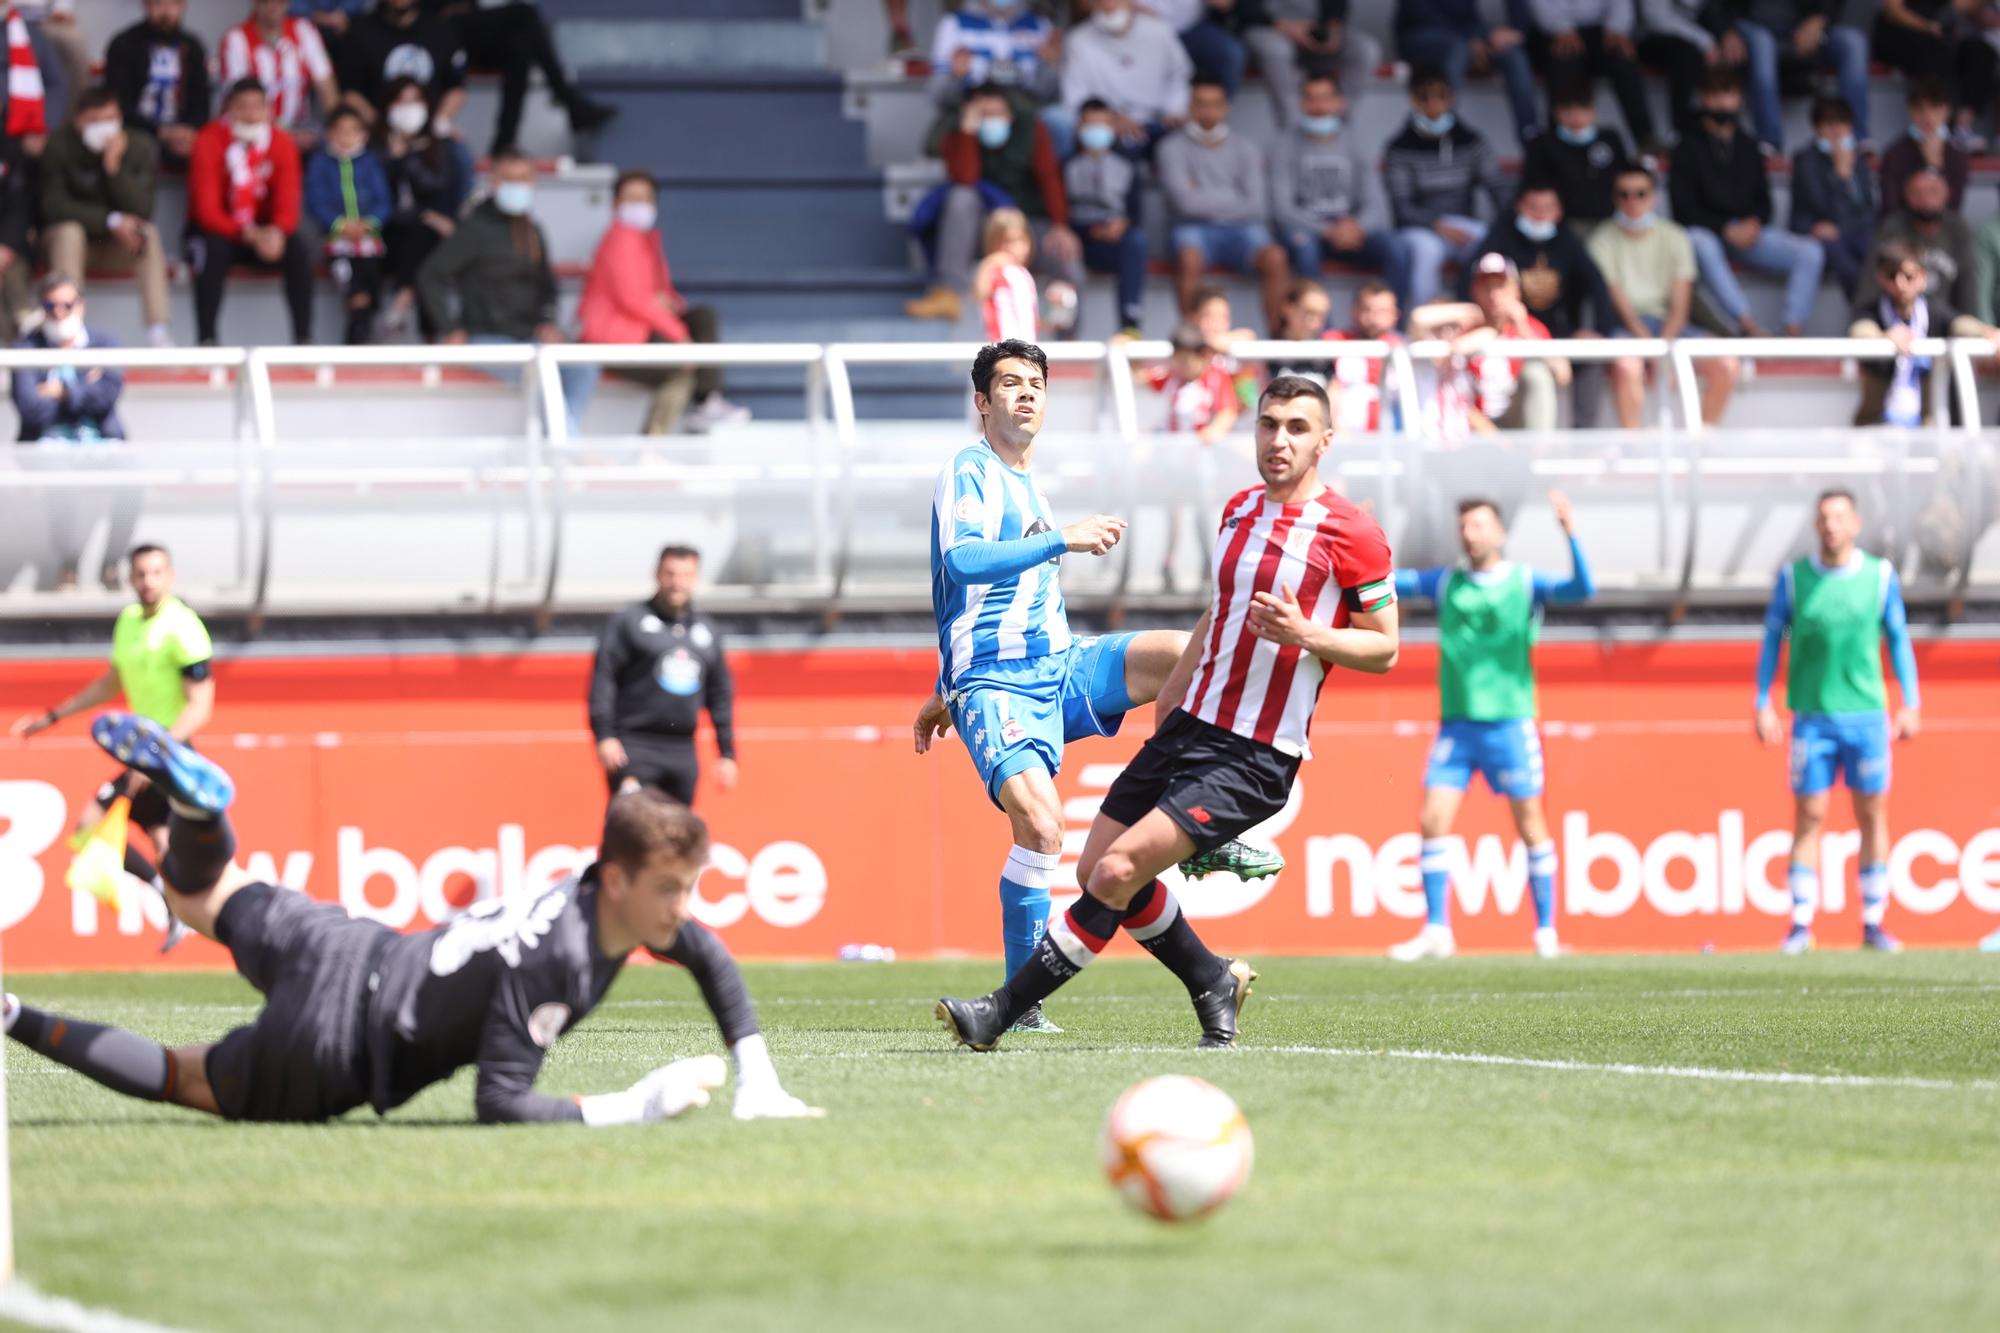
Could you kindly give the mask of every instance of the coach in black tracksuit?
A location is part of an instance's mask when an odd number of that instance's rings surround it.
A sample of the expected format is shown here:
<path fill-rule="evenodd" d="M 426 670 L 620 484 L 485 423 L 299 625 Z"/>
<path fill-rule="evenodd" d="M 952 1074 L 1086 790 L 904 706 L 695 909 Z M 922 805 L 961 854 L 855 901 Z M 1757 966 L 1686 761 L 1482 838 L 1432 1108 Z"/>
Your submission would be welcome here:
<path fill-rule="evenodd" d="M 620 610 L 609 618 L 597 651 L 589 695 L 589 715 L 599 758 L 614 793 L 629 786 L 651 786 L 686 804 L 693 804 L 699 767 L 694 740 L 700 710 L 706 706 L 716 733 L 719 755 L 716 775 L 726 790 L 737 781 L 733 726 L 733 688 L 719 632 L 692 612 L 691 599 L 699 571 L 699 554 L 687 547 L 669 546 L 662 551 L 657 569 L 658 593 L 651 599 Z"/>

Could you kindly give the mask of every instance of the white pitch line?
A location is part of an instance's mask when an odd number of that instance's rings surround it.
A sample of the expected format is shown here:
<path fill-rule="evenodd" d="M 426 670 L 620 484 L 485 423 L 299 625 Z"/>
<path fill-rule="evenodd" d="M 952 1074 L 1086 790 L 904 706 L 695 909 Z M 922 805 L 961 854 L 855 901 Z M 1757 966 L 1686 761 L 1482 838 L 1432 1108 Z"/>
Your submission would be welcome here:
<path fill-rule="evenodd" d="M 67 1333 L 178 1333 L 173 1328 L 109 1311 L 85 1306 L 69 1299 L 40 1292 L 24 1280 L 16 1279 L 0 1287 L 0 1318 L 40 1329 L 61 1330 Z"/>

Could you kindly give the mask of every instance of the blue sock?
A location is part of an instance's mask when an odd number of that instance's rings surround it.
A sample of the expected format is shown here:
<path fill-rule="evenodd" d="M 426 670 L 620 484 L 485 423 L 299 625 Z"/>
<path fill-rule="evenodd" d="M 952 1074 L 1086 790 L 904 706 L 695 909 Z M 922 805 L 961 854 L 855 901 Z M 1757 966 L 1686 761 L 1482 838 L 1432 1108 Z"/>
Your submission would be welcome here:
<path fill-rule="evenodd" d="M 1037 944 L 1046 928 L 1050 909 L 1050 883 L 1061 858 L 1059 853 L 1042 853 L 1017 846 L 1012 847 L 999 883 L 1002 912 L 1002 927 L 1007 976 L 1011 976 L 1032 957 Z"/>
<path fill-rule="evenodd" d="M 1427 923 L 1433 926 L 1449 928 L 1449 891 L 1448 854 L 1449 840 L 1445 838 L 1425 838 L 1422 843 L 1420 864 L 1427 909 Z"/>
<path fill-rule="evenodd" d="M 1816 869 L 1794 861 L 1789 865 L 1788 880 L 1793 902 L 1792 921 L 1795 927 L 1808 927 L 1812 925 L 1818 901 L 1818 875 Z"/>
<path fill-rule="evenodd" d="M 1881 927 L 1885 915 L 1889 888 L 1888 869 L 1885 863 L 1878 862 L 1861 867 L 1859 874 L 1859 885 L 1862 902 L 1862 917 L 1864 925 L 1870 927 Z"/>
<path fill-rule="evenodd" d="M 1557 856 L 1554 841 L 1545 841 L 1528 848 L 1528 867 L 1531 892 L 1538 928 L 1553 927 L 1555 915 L 1555 879 Z"/>

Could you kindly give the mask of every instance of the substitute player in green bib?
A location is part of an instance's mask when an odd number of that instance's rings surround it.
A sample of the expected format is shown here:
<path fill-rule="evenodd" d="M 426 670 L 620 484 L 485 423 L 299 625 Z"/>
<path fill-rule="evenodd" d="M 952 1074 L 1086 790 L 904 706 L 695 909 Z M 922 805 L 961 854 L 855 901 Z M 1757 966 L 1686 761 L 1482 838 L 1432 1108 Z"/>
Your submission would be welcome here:
<path fill-rule="evenodd" d="M 11 733 L 26 738 L 55 725 L 64 718 L 108 703 L 122 693 L 131 712 L 164 725 L 175 740 L 188 741 L 212 718 L 215 697 L 211 639 L 200 617 L 172 593 L 174 571 L 169 552 L 157 545 L 142 545 L 131 550 L 129 576 L 137 602 L 124 608 L 115 623 L 110 665 L 84 689 L 41 714 L 20 718 Z M 130 822 L 146 831 L 156 853 L 154 861 L 128 845 L 124 864 L 131 875 L 159 889 L 155 860 L 165 855 L 170 808 L 161 792 L 123 770 L 97 792 L 94 805 L 86 811 L 79 828 L 94 826 L 118 797 L 131 797 Z M 184 929 L 171 916 L 163 952 L 183 937 Z"/>
<path fill-rule="evenodd" d="M 1889 889 L 1887 796 L 1891 775 L 1891 730 L 1880 650 L 1886 637 L 1904 703 L 1893 719 L 1894 738 L 1903 741 L 1918 734 L 1920 701 L 1916 668 L 1898 576 L 1889 562 L 1856 548 L 1861 519 L 1852 492 L 1832 488 L 1819 495 L 1816 518 L 1819 551 L 1780 570 L 1766 617 L 1764 643 L 1758 666 L 1755 732 L 1764 745 L 1778 744 L 1784 734 L 1771 694 L 1785 637 L 1791 637 L 1786 702 L 1793 714 L 1789 775 L 1795 799 L 1794 838 L 1788 876 L 1793 904 L 1792 925 L 1780 948 L 1789 955 L 1813 948 L 1812 926 L 1819 898 L 1819 842 L 1833 783 L 1844 775 L 1860 836 L 1859 879 L 1865 948 L 1896 953 L 1902 945 L 1882 927 Z"/>
<path fill-rule="evenodd" d="M 1594 583 L 1573 527 L 1573 511 L 1565 494 L 1550 492 L 1550 504 L 1568 540 L 1572 568 L 1567 580 L 1502 559 L 1507 532 L 1496 503 L 1477 498 L 1460 501 L 1459 518 L 1465 562 L 1459 567 L 1396 571 L 1397 597 L 1431 599 L 1438 607 L 1440 724 L 1424 777 L 1421 866 L 1428 920 L 1418 935 L 1388 951 L 1398 961 L 1451 957 L 1456 948 L 1449 916 L 1450 831 L 1474 772 L 1482 773 L 1490 790 L 1508 800 L 1518 834 L 1526 845 L 1530 888 L 1536 914 L 1535 949 L 1544 958 L 1559 953 L 1554 897 L 1556 853 L 1543 808 L 1544 770 L 1532 658 L 1545 604 L 1584 601 L 1594 594 Z"/>

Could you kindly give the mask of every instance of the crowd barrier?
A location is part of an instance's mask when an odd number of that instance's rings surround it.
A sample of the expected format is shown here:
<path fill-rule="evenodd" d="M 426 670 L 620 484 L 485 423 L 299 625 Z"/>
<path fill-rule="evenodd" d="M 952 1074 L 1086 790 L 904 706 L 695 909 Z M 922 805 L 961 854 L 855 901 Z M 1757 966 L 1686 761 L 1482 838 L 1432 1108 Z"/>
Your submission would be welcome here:
<path fill-rule="evenodd" d="M 401 928 L 423 928 L 482 898 L 526 892 L 587 862 L 607 792 L 582 715 L 588 660 L 574 655 L 227 660 L 218 668 L 218 716 L 201 743 L 237 776 L 240 857 L 253 872 Z M 907 957 L 998 954 L 997 876 L 1011 838 L 953 736 L 922 758 L 912 753 L 911 720 L 935 673 L 932 651 L 735 652 L 742 785 L 730 792 L 705 779 L 698 801 L 717 843 L 694 910 L 746 958 L 831 958 L 846 944 L 882 944 Z M 1790 909 L 1785 872 L 1791 806 L 1784 748 L 1760 748 L 1750 731 L 1755 642 L 1545 645 L 1539 654 L 1551 824 L 1559 849 L 1563 938 L 1581 952 L 1775 948 Z M 1325 691 L 1291 806 L 1252 837 L 1282 850 L 1290 865 L 1277 879 L 1244 886 L 1228 876 L 1174 887 L 1211 944 L 1253 954 L 1375 952 L 1413 932 L 1424 912 L 1417 871 L 1420 780 L 1435 715 L 1434 651 L 1416 645 L 1386 678 L 1337 673 Z M 1894 752 L 1891 927 L 1915 946 L 1966 946 L 2000 924 L 2000 820 L 1985 773 L 2000 720 L 1992 642 L 1930 641 L 1918 649 L 1926 702 L 1924 733 Z M 132 892 L 122 913 L 63 887 L 71 824 L 111 767 L 76 720 L 24 744 L 0 739 L 0 919 L 8 969 L 226 967 L 223 951 L 197 939 L 161 959 L 150 894 Z M 1525 950 L 1532 924 L 1522 851 L 1500 802 L 1477 790 L 1464 805 L 1454 857 L 1458 941 L 1469 950 Z M 1067 858 L 1074 858 L 1106 787 L 1151 729 L 1151 716 L 1133 713 L 1116 737 L 1072 745 L 1060 776 Z M 1821 947 L 1851 947 L 1858 939 L 1854 831 L 1845 799 L 1836 797 L 1823 847 L 1828 869 Z M 34 711 L 79 686 L 98 662 L 0 663 L 0 718 Z"/>

